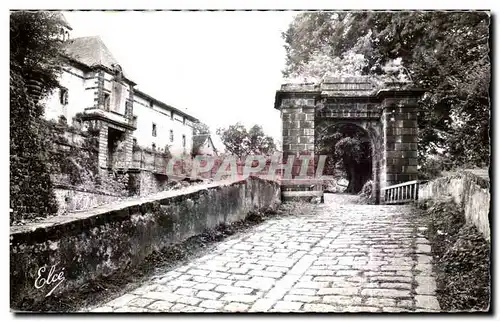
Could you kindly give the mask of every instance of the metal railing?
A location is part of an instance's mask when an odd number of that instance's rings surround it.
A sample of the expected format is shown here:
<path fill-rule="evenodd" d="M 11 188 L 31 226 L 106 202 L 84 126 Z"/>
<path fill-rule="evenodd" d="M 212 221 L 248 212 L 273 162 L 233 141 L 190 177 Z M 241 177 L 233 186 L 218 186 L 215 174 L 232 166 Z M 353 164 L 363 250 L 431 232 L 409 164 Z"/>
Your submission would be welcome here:
<path fill-rule="evenodd" d="M 399 204 L 408 203 L 413 201 L 418 200 L 418 196 L 419 182 L 418 180 L 414 180 L 386 187 L 381 189 L 383 201 L 383 203 L 388 204 Z"/>

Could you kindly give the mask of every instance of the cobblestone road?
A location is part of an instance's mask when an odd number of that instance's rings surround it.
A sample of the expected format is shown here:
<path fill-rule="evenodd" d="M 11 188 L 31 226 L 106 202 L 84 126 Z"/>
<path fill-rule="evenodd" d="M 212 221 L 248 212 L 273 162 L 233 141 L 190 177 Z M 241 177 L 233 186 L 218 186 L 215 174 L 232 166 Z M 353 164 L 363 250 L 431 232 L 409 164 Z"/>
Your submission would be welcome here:
<path fill-rule="evenodd" d="M 325 204 L 317 205 L 315 211 L 311 213 L 269 220 L 254 228 L 220 243 L 206 255 L 184 266 L 179 267 L 153 279 L 148 283 L 97 308 L 91 312 L 358 312 L 394 312 L 415 311 L 420 312 L 439 311 L 439 305 L 435 296 L 435 280 L 433 276 L 429 243 L 422 234 L 419 223 L 412 219 L 412 208 L 404 206 L 378 206 L 350 204 L 340 196 L 326 195 Z"/>

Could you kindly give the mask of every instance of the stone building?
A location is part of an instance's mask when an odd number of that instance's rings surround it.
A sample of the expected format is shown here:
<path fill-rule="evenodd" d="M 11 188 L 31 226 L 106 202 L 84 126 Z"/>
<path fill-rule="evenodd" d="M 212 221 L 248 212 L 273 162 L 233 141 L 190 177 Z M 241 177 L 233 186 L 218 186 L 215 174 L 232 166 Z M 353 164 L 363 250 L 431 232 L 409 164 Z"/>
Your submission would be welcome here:
<path fill-rule="evenodd" d="M 67 62 L 60 77 L 60 87 L 45 99 L 45 118 L 73 125 L 77 123 L 91 124 L 99 128 L 99 167 L 104 168 L 113 167 L 118 157 L 121 161 L 132 162 L 133 145 L 163 153 L 168 149 L 173 156 L 190 155 L 193 142 L 193 123 L 200 122 L 196 118 L 183 111 L 169 105 L 135 88 L 136 83 L 130 79 L 99 36 L 70 39 L 70 27 L 66 22 L 66 28 L 61 31 L 61 39 L 64 43 L 64 49 Z"/>

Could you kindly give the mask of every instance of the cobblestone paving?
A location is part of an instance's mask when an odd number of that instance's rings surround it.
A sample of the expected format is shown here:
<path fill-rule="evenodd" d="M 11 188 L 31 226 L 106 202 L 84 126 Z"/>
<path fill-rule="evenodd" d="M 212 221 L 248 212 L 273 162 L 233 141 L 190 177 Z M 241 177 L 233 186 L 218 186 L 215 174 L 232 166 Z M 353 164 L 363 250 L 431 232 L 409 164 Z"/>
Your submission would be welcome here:
<path fill-rule="evenodd" d="M 350 204 L 337 195 L 326 195 L 325 204 L 317 205 L 315 211 L 304 215 L 269 220 L 251 230 L 222 242 L 206 255 L 190 263 L 153 278 L 150 282 L 91 311 L 96 312 L 409 312 L 427 312 L 440 310 L 435 294 L 436 286 L 432 268 L 429 242 L 425 239 L 418 222 L 411 218 L 412 208 L 405 206 L 379 206 Z"/>

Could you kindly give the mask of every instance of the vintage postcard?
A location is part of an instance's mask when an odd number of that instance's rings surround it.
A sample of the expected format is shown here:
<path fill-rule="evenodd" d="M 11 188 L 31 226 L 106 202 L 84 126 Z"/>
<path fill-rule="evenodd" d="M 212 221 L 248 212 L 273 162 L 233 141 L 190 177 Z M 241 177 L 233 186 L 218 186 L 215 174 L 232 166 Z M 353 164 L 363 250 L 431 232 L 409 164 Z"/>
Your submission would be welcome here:
<path fill-rule="evenodd" d="M 491 77 L 491 11 L 351 10 L 85 10 L 10 10 L 10 311 L 18 313 L 261 313 L 367 313 L 374 314 L 466 312 L 489 312 L 491 291 L 490 261 Z"/>

